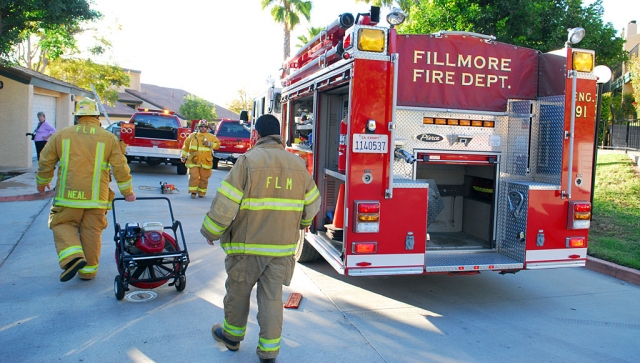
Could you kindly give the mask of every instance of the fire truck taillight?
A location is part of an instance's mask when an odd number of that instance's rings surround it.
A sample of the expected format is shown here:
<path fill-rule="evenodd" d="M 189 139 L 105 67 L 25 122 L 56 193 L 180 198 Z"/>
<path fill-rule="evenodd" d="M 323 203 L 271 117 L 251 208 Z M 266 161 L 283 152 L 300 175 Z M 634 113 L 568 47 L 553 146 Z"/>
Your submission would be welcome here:
<path fill-rule="evenodd" d="M 356 213 L 355 218 L 355 232 L 362 233 L 377 233 L 380 229 L 380 202 L 361 202 L 355 201 L 355 208 Z"/>
<path fill-rule="evenodd" d="M 568 218 L 567 229 L 587 229 L 590 227 L 591 211 L 591 203 L 584 201 L 569 201 L 569 214 Z"/>
<path fill-rule="evenodd" d="M 569 248 L 581 248 L 586 247 L 586 242 L 584 237 L 570 237 L 566 238 L 566 247 Z"/>
<path fill-rule="evenodd" d="M 352 253 L 357 254 L 372 254 L 377 252 L 377 242 L 354 242 L 352 245 Z"/>
<path fill-rule="evenodd" d="M 381 29 L 374 29 L 364 28 L 358 30 L 358 49 L 362 51 L 376 52 L 380 52 L 384 51 L 385 47 L 385 32 Z"/>
<path fill-rule="evenodd" d="M 348 33 L 344 38 L 343 43 L 343 47 L 346 51 L 346 49 L 350 49 L 352 46 L 352 33 Z"/>
<path fill-rule="evenodd" d="M 586 52 L 574 51 L 573 54 L 573 69 L 580 72 L 592 72 L 594 67 L 594 54 Z"/>

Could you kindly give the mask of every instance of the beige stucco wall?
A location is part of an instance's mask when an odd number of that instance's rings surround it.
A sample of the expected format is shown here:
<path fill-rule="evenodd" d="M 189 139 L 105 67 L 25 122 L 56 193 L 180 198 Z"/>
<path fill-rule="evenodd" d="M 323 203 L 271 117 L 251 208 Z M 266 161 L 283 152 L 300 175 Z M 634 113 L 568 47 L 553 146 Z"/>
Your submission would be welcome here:
<path fill-rule="evenodd" d="M 33 108 L 33 95 L 38 94 L 56 97 L 56 128 L 59 129 L 73 125 L 73 118 L 74 104 L 70 94 L 53 91 L 18 82 L 0 75 L 0 79 L 4 85 L 0 92 L 0 167 L 6 168 L 25 169 L 32 166 L 33 150 L 33 141 L 24 134 L 32 132 Z"/>
<path fill-rule="evenodd" d="M 31 157 L 32 142 L 30 137 L 24 135 L 31 131 L 32 110 L 31 103 L 33 91 L 33 86 L 17 82 L 6 77 L 0 76 L 0 80 L 4 83 L 4 87 L 0 91 L 0 166 L 20 168 L 27 168 L 32 165 Z"/>

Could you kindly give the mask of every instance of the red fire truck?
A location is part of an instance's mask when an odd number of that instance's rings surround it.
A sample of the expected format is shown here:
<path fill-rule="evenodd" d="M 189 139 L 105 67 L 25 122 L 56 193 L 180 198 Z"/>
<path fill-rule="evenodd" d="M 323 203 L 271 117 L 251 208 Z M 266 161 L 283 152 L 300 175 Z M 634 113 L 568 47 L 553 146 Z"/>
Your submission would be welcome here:
<path fill-rule="evenodd" d="M 446 273 L 451 274 L 475 274 L 482 271 L 515 272 L 519 270 L 585 266 L 590 222 L 596 100 L 596 78 L 593 73 L 595 52 L 571 47 L 570 43 L 560 52 L 547 53 L 497 42 L 494 37 L 468 32 L 445 31 L 424 35 L 397 34 L 395 28 L 378 26 L 377 8 L 366 14 L 343 14 L 283 65 L 281 129 L 288 149 L 305 159 L 322 195 L 322 207 L 309 232 L 302 233 L 296 257 L 302 262 L 322 256 L 341 274 L 354 276 Z M 394 13 L 387 18 L 391 25 L 401 18 Z M 300 119 L 308 111 L 311 122 Z"/>
<path fill-rule="evenodd" d="M 192 131 L 187 127 L 183 127 L 179 119 L 174 112 L 167 110 L 152 110 L 140 108 L 134 113 L 129 121 L 120 125 L 119 137 L 126 145 L 126 156 L 129 162 L 134 161 L 145 162 L 153 167 L 162 163 L 176 165 L 179 176 L 187 174 L 187 168 L 180 160 L 182 146 L 184 141 Z"/>

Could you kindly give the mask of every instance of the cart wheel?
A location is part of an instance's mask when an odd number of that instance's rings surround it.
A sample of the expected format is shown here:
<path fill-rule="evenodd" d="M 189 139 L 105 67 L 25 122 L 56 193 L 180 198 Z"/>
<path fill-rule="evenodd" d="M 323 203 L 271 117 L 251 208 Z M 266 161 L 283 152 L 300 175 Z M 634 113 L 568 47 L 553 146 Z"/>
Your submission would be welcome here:
<path fill-rule="evenodd" d="M 186 288 L 186 276 L 184 275 L 180 275 L 177 279 L 176 277 L 175 285 L 174 285 L 177 291 L 181 292 L 182 291 Z"/>
<path fill-rule="evenodd" d="M 125 293 L 125 289 L 123 284 L 121 275 L 117 275 L 115 278 L 114 283 L 114 292 L 117 300 L 122 300 L 124 297 Z"/>
<path fill-rule="evenodd" d="M 156 259 L 150 259 L 138 261 L 138 266 L 127 275 L 129 281 L 134 280 L 144 280 L 142 281 L 130 282 L 130 284 L 138 288 L 145 289 L 152 289 L 161 286 L 167 282 L 171 276 L 175 274 L 177 270 L 161 263 L 161 258 Z M 162 234 L 165 240 L 165 244 L 163 252 L 174 252 L 180 250 L 174 238 L 167 233 L 163 232 Z M 156 279 L 159 278 L 163 278 L 162 280 L 150 282 L 144 281 L 145 280 Z"/>

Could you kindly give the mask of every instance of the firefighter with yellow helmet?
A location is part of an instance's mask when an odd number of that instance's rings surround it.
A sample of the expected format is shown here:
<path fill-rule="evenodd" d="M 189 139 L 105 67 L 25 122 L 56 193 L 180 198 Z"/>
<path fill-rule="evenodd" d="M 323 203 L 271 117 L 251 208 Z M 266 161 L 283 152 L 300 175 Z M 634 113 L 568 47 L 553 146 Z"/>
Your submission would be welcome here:
<path fill-rule="evenodd" d="M 56 166 L 59 162 L 55 193 L 49 217 L 49 227 L 53 232 L 60 267 L 64 270 L 60 276 L 60 281 L 67 282 L 77 274 L 82 280 L 91 280 L 97 275 L 101 248 L 101 234 L 108 224 L 106 216 L 107 210 L 111 209 L 111 204 L 114 194 L 109 187 L 111 167 L 119 189 L 126 201 L 132 202 L 136 199 L 132 186 L 132 178 L 129 167 L 115 135 L 103 129 L 98 118 L 100 114 L 97 103 L 89 98 L 84 98 L 76 103 L 77 124 L 60 130 L 53 135 L 41 153 L 38 170 L 36 177 L 37 189 L 42 194 L 50 186 Z"/>
<path fill-rule="evenodd" d="M 190 134 L 184 142 L 181 155 L 181 159 L 189 170 L 189 179 L 188 190 L 192 198 L 198 197 L 203 198 L 207 192 L 208 180 L 212 174 L 213 160 L 212 152 L 220 147 L 220 142 L 216 136 L 208 132 L 209 128 L 208 122 L 203 119 L 198 122 L 198 128 L 196 132 Z"/>

